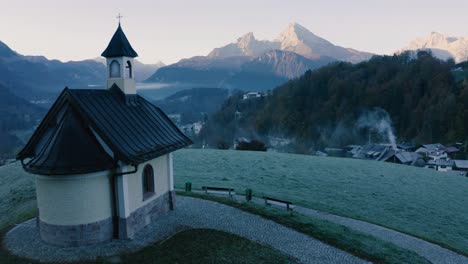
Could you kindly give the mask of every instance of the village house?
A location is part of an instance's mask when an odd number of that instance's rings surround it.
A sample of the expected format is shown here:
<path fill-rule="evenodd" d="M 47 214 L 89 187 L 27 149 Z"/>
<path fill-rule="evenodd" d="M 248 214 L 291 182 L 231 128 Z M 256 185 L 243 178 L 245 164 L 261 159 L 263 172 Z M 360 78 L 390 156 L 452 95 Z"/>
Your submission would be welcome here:
<path fill-rule="evenodd" d="M 261 98 L 263 96 L 262 93 L 258 92 L 247 92 L 249 93 L 245 93 L 243 96 L 243 100 L 245 100 L 255 98 Z"/>
<path fill-rule="evenodd" d="M 425 162 L 419 154 L 415 152 L 403 151 L 393 151 L 393 153 L 389 155 L 382 159 L 382 161 L 400 164 L 402 164 L 421 167 L 424 166 Z"/>
<path fill-rule="evenodd" d="M 271 95 L 272 91 L 270 90 L 266 90 L 268 91 L 260 92 L 248 92 L 244 94 L 243 95 L 243 100 L 253 99 L 256 98 L 260 98 L 265 97 Z"/>
<path fill-rule="evenodd" d="M 453 170 L 458 172 L 458 174 L 464 176 L 468 176 L 468 160 L 454 160 L 454 165 Z"/>
<path fill-rule="evenodd" d="M 350 145 L 346 147 L 351 157 L 359 159 L 363 159 L 381 161 L 402 164 L 421 167 L 424 166 L 425 163 L 422 156 L 415 152 L 409 151 L 405 151 L 405 148 L 409 150 L 415 148 L 411 145 L 407 144 L 406 143 L 402 149 L 397 144 L 397 149 L 392 148 L 392 146 L 385 144 L 368 144 L 363 146 L 357 145 Z"/>
<path fill-rule="evenodd" d="M 355 153 L 352 156 L 353 158 L 362 159 L 379 160 L 388 152 L 390 147 L 379 144 L 368 144 L 361 147 L 356 147 L 351 150 L 351 153 Z"/>
<path fill-rule="evenodd" d="M 88 245 L 108 241 L 112 239 L 132 239 L 137 231 L 157 220 L 160 215 L 175 207 L 175 196 L 171 153 L 192 143 L 170 120 L 161 110 L 137 94 L 134 76 L 134 58 L 138 56 L 127 39 L 119 23 L 118 27 L 108 46 L 101 55 L 106 58 L 107 70 L 107 89 L 64 89 L 29 141 L 17 156 L 22 163 L 25 170 L 35 176 L 38 213 L 37 222 L 41 239 L 47 243 L 62 246 L 73 246 Z"/>
<path fill-rule="evenodd" d="M 435 169 L 435 170 L 443 172 L 451 171 L 453 168 L 455 164 L 454 160 L 446 159 L 439 159 L 435 160 L 430 160 L 426 162 L 425 168 Z"/>
<path fill-rule="evenodd" d="M 430 160 L 446 159 L 449 158 L 448 154 L 444 145 L 438 143 L 436 144 L 425 144 L 416 150 L 416 152 L 421 154 L 428 158 Z"/>

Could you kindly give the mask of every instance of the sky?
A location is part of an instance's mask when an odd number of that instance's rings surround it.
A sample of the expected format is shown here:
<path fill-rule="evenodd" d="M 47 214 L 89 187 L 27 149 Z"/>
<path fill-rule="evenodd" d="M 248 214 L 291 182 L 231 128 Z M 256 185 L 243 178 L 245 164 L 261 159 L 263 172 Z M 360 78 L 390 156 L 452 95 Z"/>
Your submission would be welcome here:
<path fill-rule="evenodd" d="M 139 54 L 139 60 L 145 63 L 153 63 L 161 61 L 167 64 L 174 63 L 181 59 L 199 55 L 207 55 L 212 49 L 233 42 L 246 33 L 253 32 L 257 39 L 274 39 L 292 22 L 296 22 L 304 26 L 317 35 L 329 40 L 336 45 L 379 54 L 390 54 L 408 45 L 411 40 L 429 35 L 432 31 L 459 36 L 468 36 L 468 0 L 328 0 L 324 1 L 306 0 L 173 0 L 112 0 L 28 0 L 0 0 L 0 40 L 19 53 L 26 55 L 43 55 L 50 59 L 58 59 L 62 61 L 81 60 L 98 57 L 107 45 L 117 26 L 117 14 L 122 13 L 122 27 L 133 47 Z"/>

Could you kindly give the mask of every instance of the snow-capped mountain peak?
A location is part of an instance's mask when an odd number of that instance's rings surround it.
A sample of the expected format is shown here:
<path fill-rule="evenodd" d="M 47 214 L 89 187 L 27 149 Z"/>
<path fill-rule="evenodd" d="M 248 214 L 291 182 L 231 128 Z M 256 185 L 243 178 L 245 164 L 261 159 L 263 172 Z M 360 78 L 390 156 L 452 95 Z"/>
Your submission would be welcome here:
<path fill-rule="evenodd" d="M 214 49 L 208 56 L 213 58 L 216 57 L 221 58 L 237 56 L 251 56 L 255 57 L 260 55 L 267 51 L 279 48 L 277 44 L 269 41 L 261 40 L 257 40 L 252 32 L 250 32 L 237 39 L 237 42 L 229 44 L 223 47 Z"/>
<path fill-rule="evenodd" d="M 284 51 L 293 52 L 310 59 L 316 59 L 324 56 L 346 61 L 357 62 L 371 58 L 372 54 L 348 49 L 342 47 L 336 46 L 330 42 L 314 34 L 303 26 L 297 23 L 290 23 L 280 34 L 277 38 L 271 41 L 265 40 L 256 40 L 252 32 L 250 32 L 237 39 L 237 42 L 229 44 L 223 47 L 215 49 L 207 56 L 211 58 L 224 58 L 238 56 L 242 56 L 257 57 L 269 51 L 278 49 Z"/>
<path fill-rule="evenodd" d="M 401 51 L 410 50 L 431 50 L 434 56 L 444 60 L 451 58 L 455 59 L 456 62 L 464 61 L 468 59 L 468 38 L 439 33 L 437 32 L 432 32 L 426 37 L 418 38 L 414 40 L 406 47 Z"/>
<path fill-rule="evenodd" d="M 331 43 L 322 38 L 318 37 L 307 29 L 299 24 L 294 22 L 289 24 L 287 28 L 276 38 L 276 41 L 281 42 L 281 47 L 295 46 L 301 43 L 301 42 L 309 44 L 331 44 Z"/>

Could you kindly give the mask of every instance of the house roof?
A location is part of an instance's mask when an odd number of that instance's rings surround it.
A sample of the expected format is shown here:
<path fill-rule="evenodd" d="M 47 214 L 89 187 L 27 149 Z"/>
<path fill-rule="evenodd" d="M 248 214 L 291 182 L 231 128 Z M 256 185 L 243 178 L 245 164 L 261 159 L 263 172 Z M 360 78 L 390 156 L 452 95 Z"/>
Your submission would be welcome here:
<path fill-rule="evenodd" d="M 459 168 L 464 169 L 468 169 L 468 160 L 454 160 L 455 164 L 456 167 Z"/>
<path fill-rule="evenodd" d="M 397 144 L 397 147 L 401 149 L 406 150 L 414 149 L 415 147 L 416 146 L 412 143 L 408 143 L 405 142 Z"/>
<path fill-rule="evenodd" d="M 101 56 L 108 58 L 113 57 L 120 57 L 124 56 L 133 58 L 139 56 L 136 52 L 132 47 L 124 33 L 119 22 L 119 25 L 117 29 L 107 47 L 103 52 Z"/>
<path fill-rule="evenodd" d="M 367 144 L 357 151 L 356 152 L 353 156 L 353 158 L 364 159 L 371 159 L 380 160 L 389 149 L 389 147 L 381 145 L 375 144 Z"/>
<path fill-rule="evenodd" d="M 445 148 L 445 146 L 439 143 L 434 143 L 436 144 L 423 144 L 422 146 L 427 149 L 434 151 L 438 151 L 446 149 Z"/>
<path fill-rule="evenodd" d="M 421 158 L 421 157 L 418 153 L 414 152 L 410 152 L 400 151 L 395 154 L 396 156 L 400 161 L 401 162 L 407 164 L 411 164 Z"/>
<path fill-rule="evenodd" d="M 29 141 L 17 156 L 21 161 L 31 157 L 31 161 L 24 165 L 26 170 L 38 174 L 69 174 L 86 173 L 105 170 L 115 165 L 119 160 L 127 164 L 136 165 L 192 144 L 192 141 L 181 132 L 160 109 L 138 95 L 126 95 L 114 84 L 110 90 L 77 90 L 65 88 Z M 88 166 L 84 166 L 92 156 L 96 161 Z M 62 159 L 60 163 L 55 163 L 53 156 Z M 64 157 L 59 154 L 66 153 Z M 108 156 L 112 158 L 110 163 Z"/>
<path fill-rule="evenodd" d="M 459 151 L 460 150 L 456 147 L 452 146 L 448 147 L 446 147 L 445 150 L 447 153 L 454 153 Z"/>

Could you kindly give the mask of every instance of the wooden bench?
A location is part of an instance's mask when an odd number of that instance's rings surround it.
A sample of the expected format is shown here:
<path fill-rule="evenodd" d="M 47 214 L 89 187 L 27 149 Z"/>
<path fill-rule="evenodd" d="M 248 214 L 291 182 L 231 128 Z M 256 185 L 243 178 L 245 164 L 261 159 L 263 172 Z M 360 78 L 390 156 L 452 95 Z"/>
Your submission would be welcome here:
<path fill-rule="evenodd" d="M 293 207 L 292 202 L 282 200 L 270 197 L 268 197 L 264 196 L 263 198 L 265 201 L 265 205 L 267 206 L 271 206 L 271 205 L 280 207 L 285 208 L 289 211 L 289 210 L 293 210 L 294 206 Z"/>
<path fill-rule="evenodd" d="M 202 186 L 202 188 L 205 192 L 207 194 L 211 193 L 214 194 L 222 194 L 231 196 L 236 193 L 234 193 L 234 189 L 231 188 L 217 187 Z"/>

